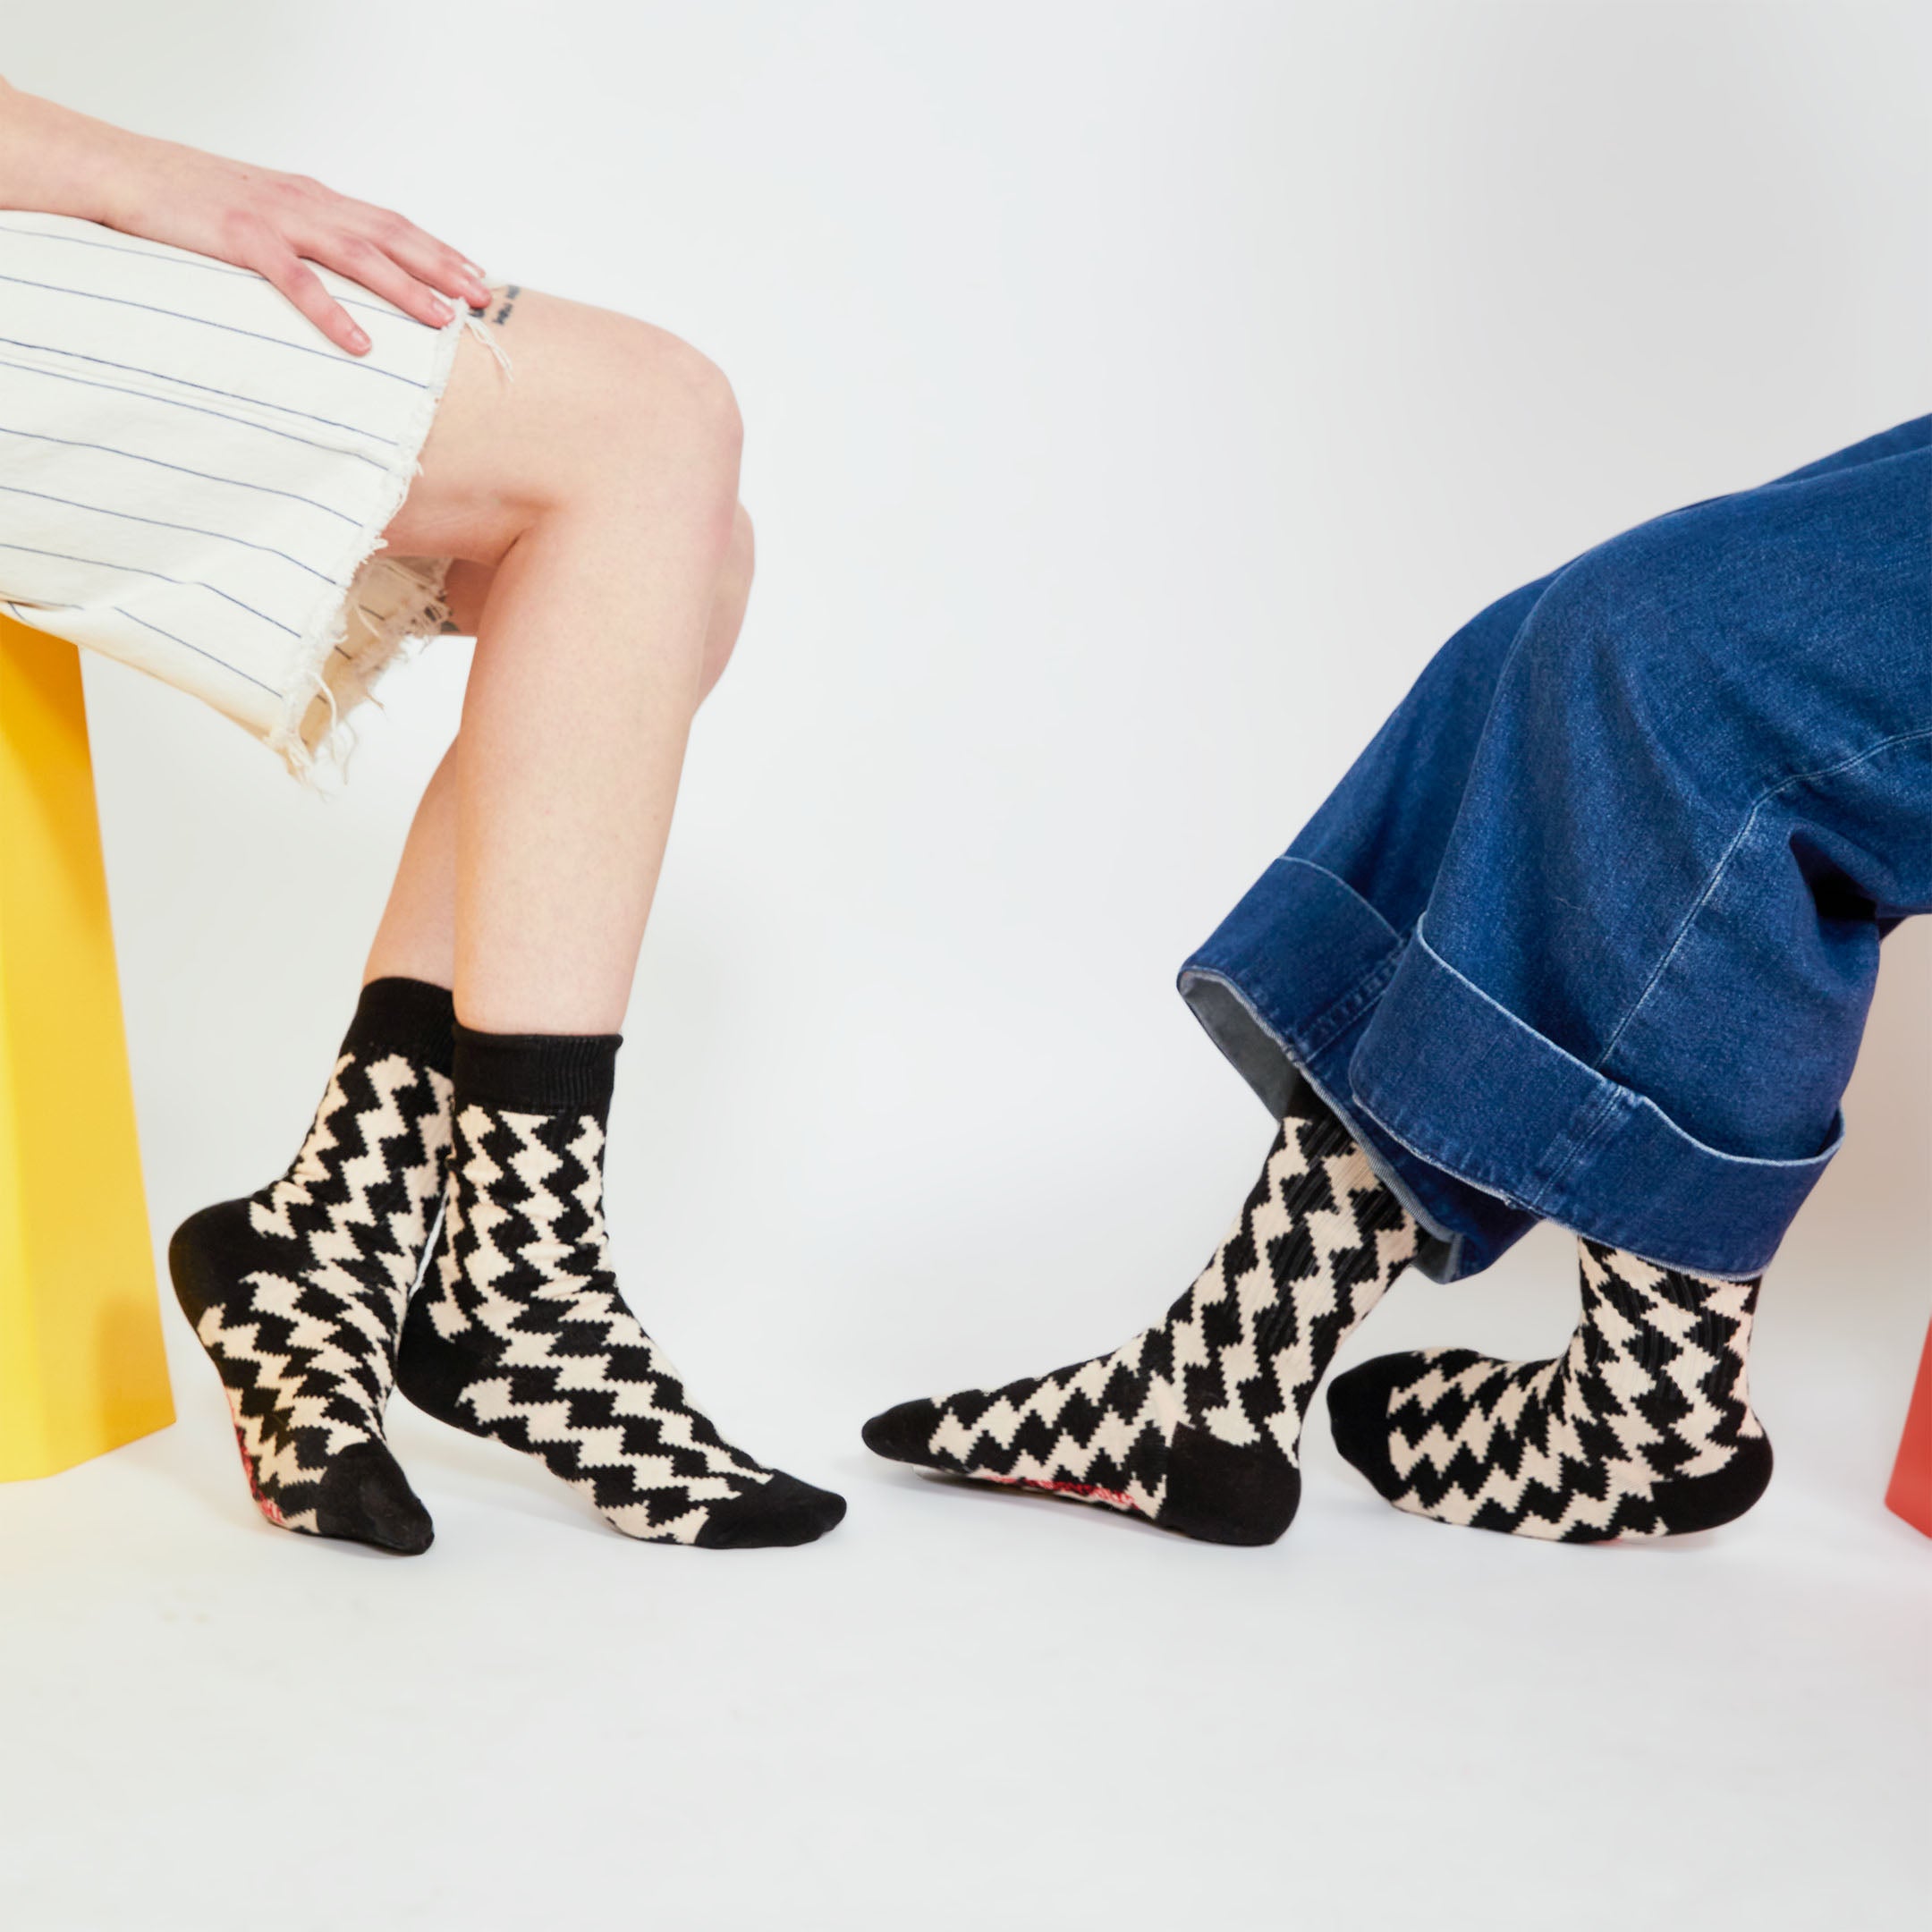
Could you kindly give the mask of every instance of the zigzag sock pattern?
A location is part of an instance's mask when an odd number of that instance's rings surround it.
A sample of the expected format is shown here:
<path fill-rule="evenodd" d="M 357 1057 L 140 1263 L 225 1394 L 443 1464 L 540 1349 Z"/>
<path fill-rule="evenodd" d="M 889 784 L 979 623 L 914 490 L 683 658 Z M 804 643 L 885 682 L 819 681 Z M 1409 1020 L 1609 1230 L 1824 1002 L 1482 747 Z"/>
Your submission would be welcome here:
<path fill-rule="evenodd" d="M 168 1253 L 176 1296 L 223 1381 L 244 1468 L 261 1514 L 281 1528 L 416 1554 L 429 1545 L 432 1526 L 386 1446 L 383 1426 L 405 1302 L 421 1267 L 436 1205 L 443 1191 L 450 1136 L 450 995 L 419 982 L 388 979 L 369 986 L 300 1153 L 284 1174 L 255 1194 L 204 1208 L 177 1229 Z"/>
<path fill-rule="evenodd" d="M 1335 1352 L 1416 1251 L 1417 1226 L 1337 1122 L 1325 1114 L 1286 1120 L 1229 1236 L 1164 1320 L 1111 1353 L 991 1391 L 975 1389 L 897 1406 L 865 1425 L 867 1445 L 892 1460 L 1112 1507 L 1201 1540 L 1239 1544 L 1271 1543 L 1289 1526 L 1300 1500 L 1299 1438 L 1306 1406 Z"/>
<path fill-rule="evenodd" d="M 623 1302 L 611 1266 L 603 1207 L 604 1104 L 536 1112 L 472 1098 L 460 1051 L 454 1154 L 437 1267 L 409 1310 L 397 1378 L 409 1400 L 453 1426 L 531 1454 L 590 1502 L 614 1527 L 636 1539 L 727 1548 L 803 1543 L 825 1533 L 843 1516 L 843 1500 L 765 1466 L 728 1442 L 687 1396 L 681 1376 Z M 544 1041 L 520 1043 L 540 1057 Z"/>
<path fill-rule="evenodd" d="M 1327 1393 L 1335 1441 L 1343 1453 L 1398 1508 L 1441 1521 L 1547 1539 L 1584 1542 L 1659 1537 L 1711 1528 L 1741 1515 L 1760 1496 L 1772 1473 L 1772 1448 L 1750 1405 L 1746 1360 L 1760 1278 L 1733 1282 L 1661 1267 L 1588 1240 L 1579 1241 L 1583 1315 L 1565 1355 L 1546 1361 L 1511 1362 L 1443 1348 L 1379 1358 L 1337 1379 Z"/>

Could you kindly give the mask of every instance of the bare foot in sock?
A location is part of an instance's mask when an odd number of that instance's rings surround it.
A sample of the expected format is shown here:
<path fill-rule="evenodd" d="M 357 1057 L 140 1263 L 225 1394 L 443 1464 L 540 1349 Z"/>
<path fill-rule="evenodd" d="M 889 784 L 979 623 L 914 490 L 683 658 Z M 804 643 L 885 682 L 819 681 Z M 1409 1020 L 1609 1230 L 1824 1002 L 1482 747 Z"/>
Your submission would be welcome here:
<path fill-rule="evenodd" d="M 432 1216 L 444 1185 L 449 1140 L 452 1002 L 447 991 L 412 980 L 387 978 L 368 986 L 308 1137 L 288 1173 L 256 1194 L 201 1209 L 174 1234 L 168 1258 L 177 1298 L 223 1381 L 245 1471 L 262 1515 L 282 1528 L 416 1555 L 430 1546 L 432 1524 L 387 1446 L 383 1431 L 404 1304 L 421 1266 Z"/>
<path fill-rule="evenodd" d="M 1772 1449 L 1750 1405 L 1746 1361 L 1759 1279 L 1731 1281 L 1665 1268 L 1585 1240 L 1579 1243 L 1584 1313 L 1565 1355 L 1543 1361 L 1506 1362 L 1463 1350 L 1436 1349 L 1380 1357 L 1336 1379 L 1327 1394 L 1336 1446 L 1395 1507 L 1437 1521 L 1546 1539 L 1584 1541 L 1680 1534 L 1715 1527 L 1743 1514 L 1761 1496 L 1772 1474 Z"/>
<path fill-rule="evenodd" d="M 1325 1113 L 1286 1120 L 1235 1225 L 1206 1268 L 1162 1320 L 1110 1354 L 999 1387 L 903 1403 L 871 1419 L 862 1432 L 869 1447 L 892 1460 L 1121 1510 L 1197 1539 L 1248 1546 L 1273 1542 L 1289 1527 L 1300 1501 L 1299 1436 L 1306 1407 L 1335 1352 L 1415 1252 L 1417 1226 L 1343 1129 Z"/>
<path fill-rule="evenodd" d="M 397 1384 L 413 1403 L 452 1426 L 530 1453 L 587 1497 L 616 1529 L 637 1539 L 734 1549 L 815 1541 L 843 1520 L 844 1499 L 763 1465 L 726 1441 L 688 1397 L 680 1377 L 623 1301 L 611 1267 L 603 1210 L 603 1150 L 617 1037 L 492 1036 L 458 1028 L 454 1157 L 447 1194 L 445 1236 L 432 1275 L 411 1308 L 402 1339 Z"/>

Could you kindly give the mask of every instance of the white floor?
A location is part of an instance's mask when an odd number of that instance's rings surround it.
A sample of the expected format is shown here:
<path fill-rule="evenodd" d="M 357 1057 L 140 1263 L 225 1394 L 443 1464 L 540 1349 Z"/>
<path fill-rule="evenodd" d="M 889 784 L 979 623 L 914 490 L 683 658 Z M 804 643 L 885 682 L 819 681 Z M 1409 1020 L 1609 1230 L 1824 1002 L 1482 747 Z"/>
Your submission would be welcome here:
<path fill-rule="evenodd" d="M 0 1491 L 0 1922 L 19 1932 L 619 1923 L 670 1928 L 1916 1928 L 1923 1924 L 1932 1546 L 1879 1506 L 1926 1300 L 1909 1267 L 1850 1292 L 1803 1251 L 1783 1270 L 1763 1327 L 1758 1397 L 1782 1453 L 1778 1480 L 1745 1522 L 1674 1546 L 1571 1550 L 1443 1529 L 1391 1513 L 1339 1461 L 1316 1422 L 1303 1513 L 1283 1544 L 1258 1553 L 1187 1545 L 1095 1511 L 949 1485 L 870 1462 L 854 1440 L 859 1418 L 902 1390 L 849 1373 L 814 1394 L 765 1377 L 761 1442 L 852 1499 L 846 1526 L 808 1551 L 716 1555 L 627 1545 L 511 1454 L 450 1434 L 399 1406 L 394 1437 L 439 1524 L 435 1550 L 413 1563 L 288 1537 L 256 1521 L 235 1468 L 216 1383 L 176 1321 L 177 1427 L 64 1477 Z M 1526 1347 L 1571 1318 L 1548 1284 L 1565 1244 L 1546 1230 L 1487 1285 L 1403 1284 L 1351 1353 L 1434 1338 Z"/>

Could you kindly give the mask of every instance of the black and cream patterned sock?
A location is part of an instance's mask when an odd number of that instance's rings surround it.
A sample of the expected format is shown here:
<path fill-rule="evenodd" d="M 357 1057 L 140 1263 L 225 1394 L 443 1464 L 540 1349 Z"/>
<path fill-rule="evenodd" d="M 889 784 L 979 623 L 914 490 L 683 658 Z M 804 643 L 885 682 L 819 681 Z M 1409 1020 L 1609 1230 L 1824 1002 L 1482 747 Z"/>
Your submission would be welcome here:
<path fill-rule="evenodd" d="M 1300 1498 L 1299 1436 L 1306 1407 L 1336 1350 L 1415 1253 L 1417 1225 L 1332 1115 L 1287 1118 L 1233 1229 L 1206 1268 L 1160 1322 L 1112 1353 L 992 1391 L 975 1390 L 898 1405 L 866 1424 L 863 1439 L 877 1454 L 936 1470 L 1110 1506 L 1200 1540 L 1250 1546 L 1275 1541 L 1291 1523 Z"/>
<path fill-rule="evenodd" d="M 1584 1542 L 1661 1537 L 1712 1528 L 1742 1515 L 1762 1495 L 1772 1471 L 1772 1448 L 1750 1405 L 1746 1358 L 1760 1279 L 1725 1280 L 1661 1267 L 1585 1239 L 1579 1241 L 1583 1315 L 1565 1355 L 1546 1361 L 1505 1362 L 1462 1350 L 1436 1349 L 1378 1358 L 1337 1378 L 1327 1393 L 1335 1440 L 1343 1454 L 1397 1508 L 1438 1521 L 1546 1539 Z"/>
<path fill-rule="evenodd" d="M 803 1544 L 822 1536 L 843 1517 L 844 1499 L 762 1465 L 727 1442 L 687 1397 L 680 1377 L 623 1301 L 610 1264 L 603 1206 L 603 1154 L 619 1037 L 501 1036 L 457 1028 L 453 1155 L 439 1258 L 408 1313 L 399 1359 L 398 1385 L 415 1405 L 456 1428 L 530 1453 L 589 1500 L 619 1531 L 642 1540 L 733 1548 Z"/>
<path fill-rule="evenodd" d="M 250 1485 L 263 1515 L 280 1527 L 415 1555 L 430 1546 L 433 1527 L 385 1442 L 383 1427 L 404 1305 L 419 1272 L 445 1180 L 449 1143 L 453 1013 L 450 992 L 413 979 L 389 977 L 367 985 L 309 1132 L 288 1172 L 256 1194 L 201 1209 L 174 1233 L 168 1257 L 177 1299 L 222 1378 Z"/>

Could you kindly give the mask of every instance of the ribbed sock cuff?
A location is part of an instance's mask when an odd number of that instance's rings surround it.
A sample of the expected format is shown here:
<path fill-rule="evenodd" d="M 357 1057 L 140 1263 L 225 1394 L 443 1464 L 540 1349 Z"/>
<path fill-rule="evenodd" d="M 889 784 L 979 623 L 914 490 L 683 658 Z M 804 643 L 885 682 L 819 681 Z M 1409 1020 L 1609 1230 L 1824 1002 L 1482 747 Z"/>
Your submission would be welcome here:
<path fill-rule="evenodd" d="M 459 1098 L 515 1112 L 541 1114 L 590 1113 L 606 1122 L 614 1089 L 615 1060 L 623 1036 L 499 1035 L 473 1030 L 458 1023 L 455 1027 L 455 1088 Z"/>
<path fill-rule="evenodd" d="M 365 985 L 343 1045 L 343 1049 L 364 1055 L 402 1054 L 448 1077 L 453 1068 L 455 1018 L 453 996 L 450 990 L 409 978 L 392 977 L 376 979 Z"/>

